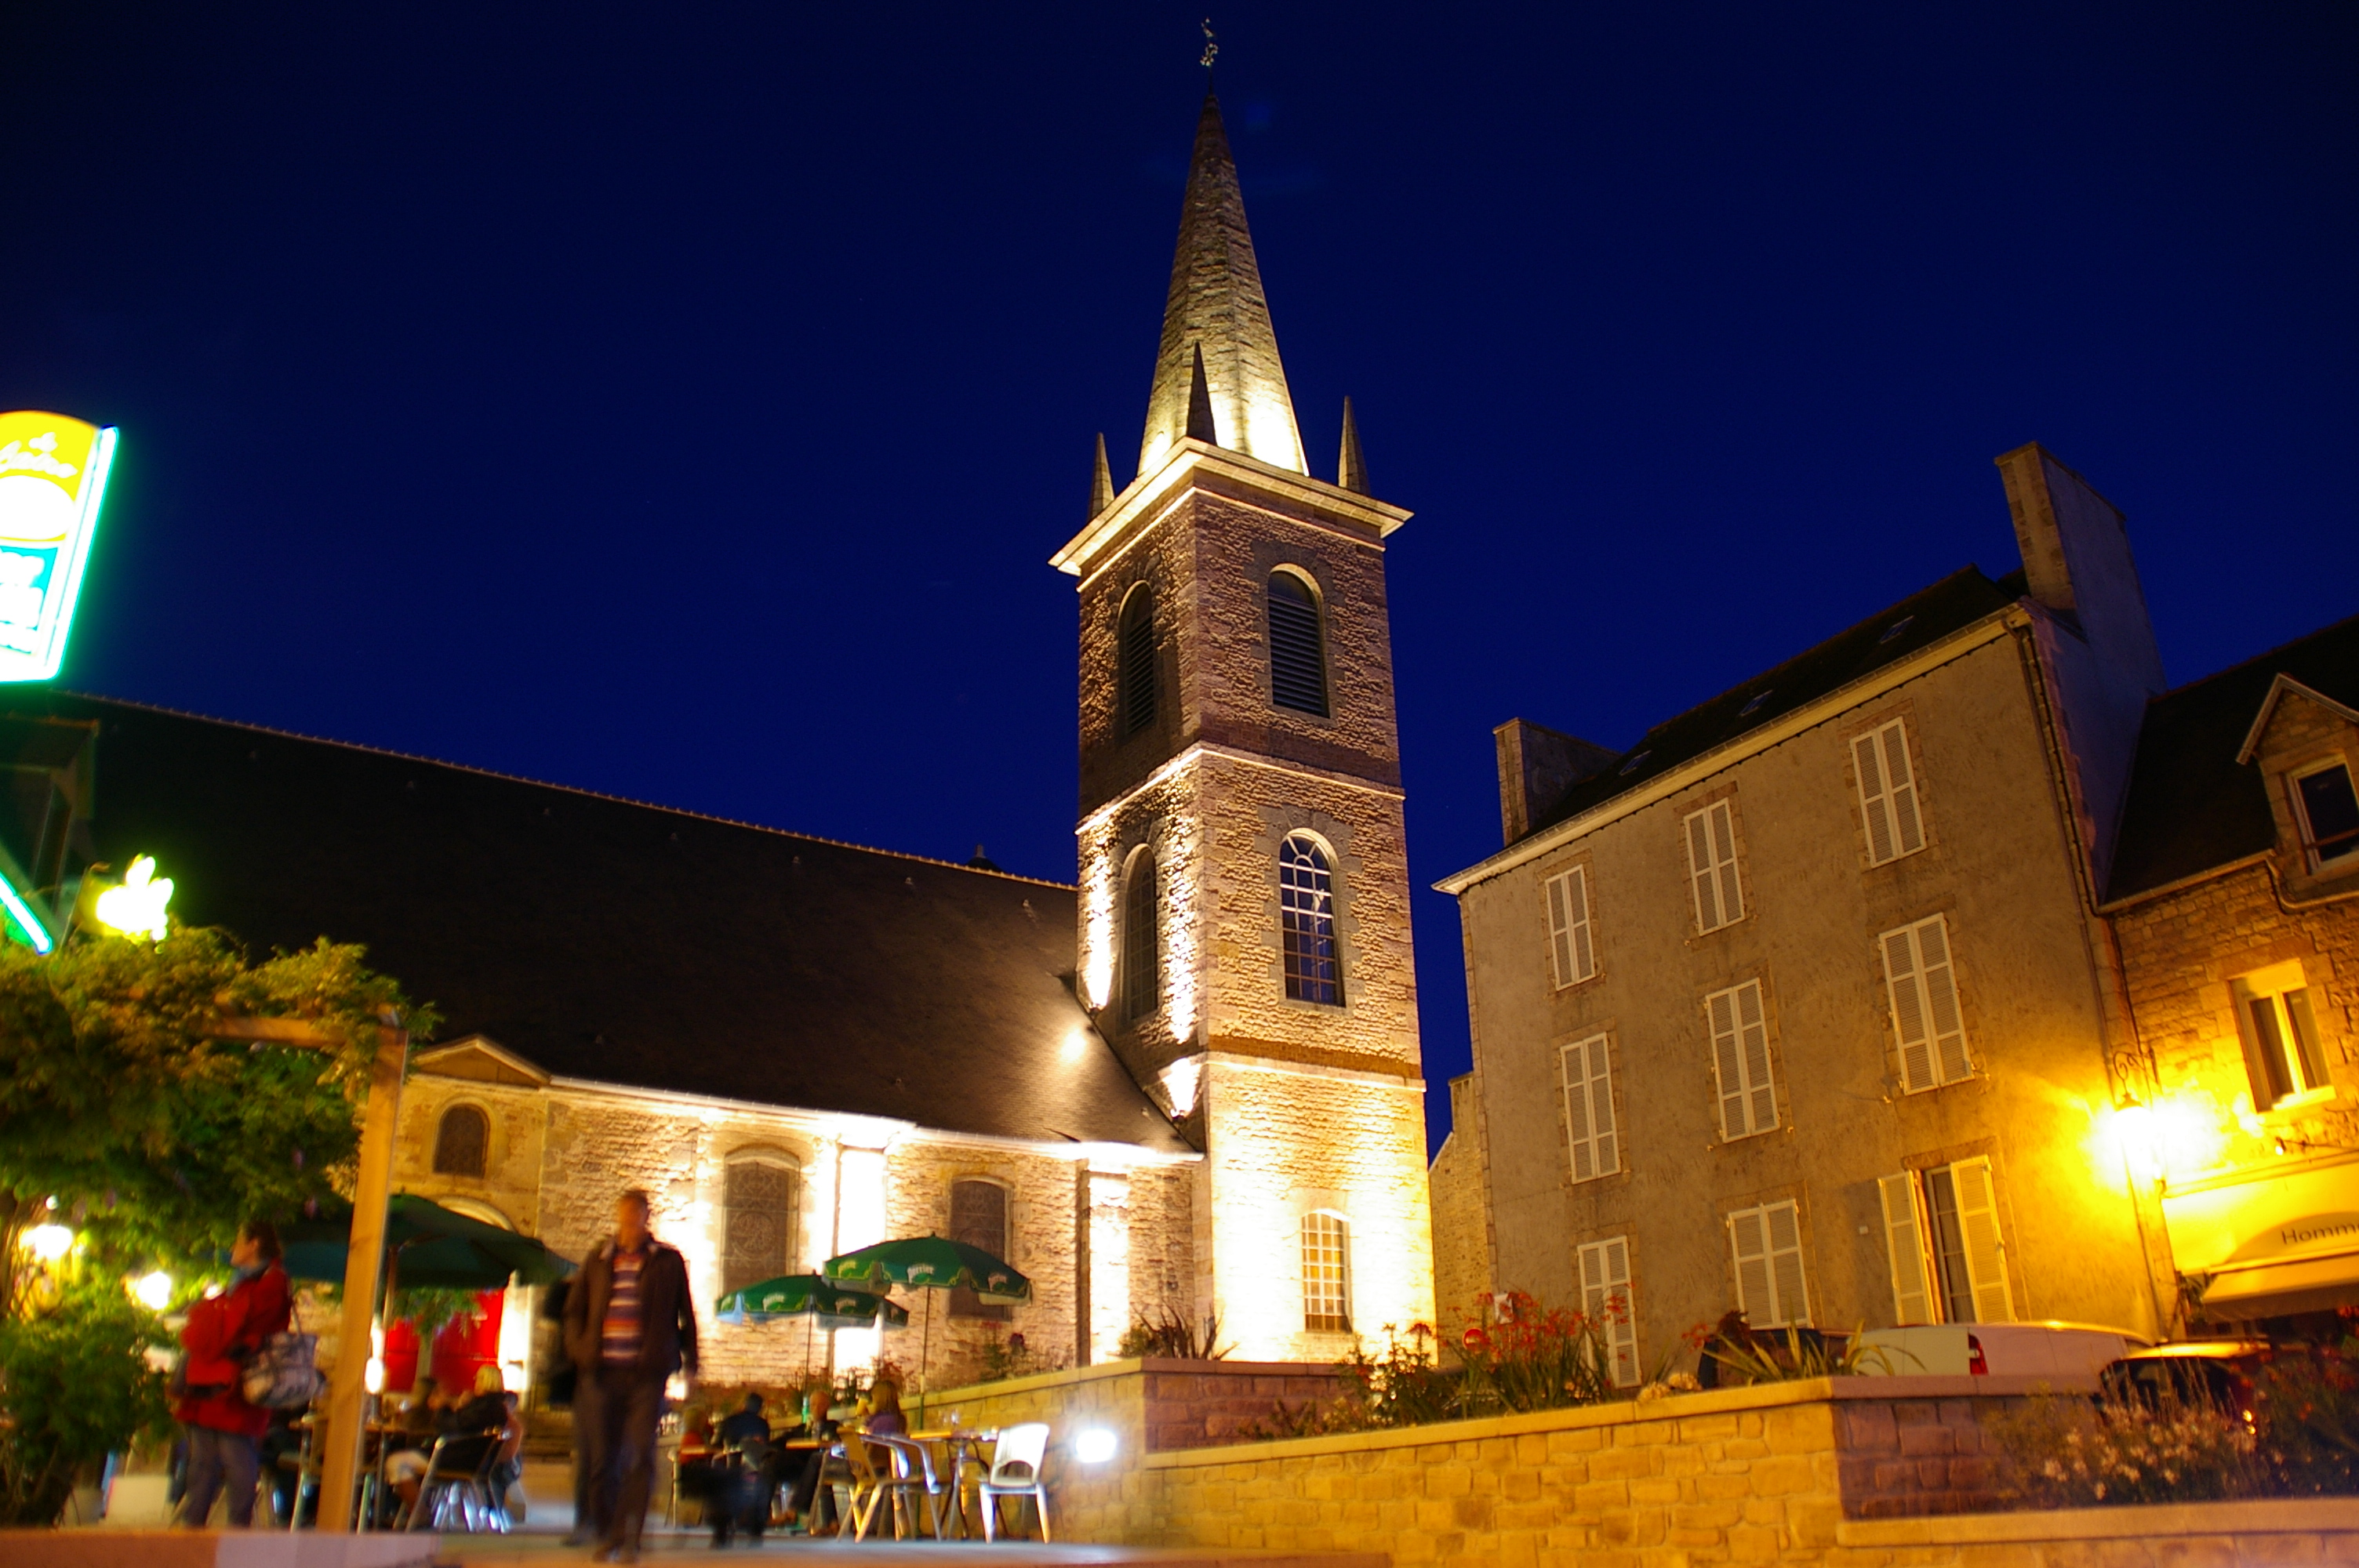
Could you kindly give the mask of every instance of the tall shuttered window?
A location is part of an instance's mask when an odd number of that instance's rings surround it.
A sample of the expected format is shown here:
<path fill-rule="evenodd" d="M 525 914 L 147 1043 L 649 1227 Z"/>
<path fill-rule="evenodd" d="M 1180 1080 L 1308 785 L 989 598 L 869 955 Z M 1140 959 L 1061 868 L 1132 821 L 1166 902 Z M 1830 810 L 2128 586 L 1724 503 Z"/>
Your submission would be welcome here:
<path fill-rule="evenodd" d="M 951 1183 L 950 1196 L 951 1238 L 1011 1263 L 1007 1189 L 986 1180 L 962 1180 Z M 984 1303 L 971 1287 L 960 1286 L 952 1289 L 948 1309 L 951 1316 L 1005 1321 L 1010 1320 L 1013 1312 L 1007 1305 Z"/>
<path fill-rule="evenodd" d="M 1150 727 L 1157 714 L 1156 630 L 1153 594 L 1148 584 L 1135 585 L 1123 602 L 1119 619 L 1117 667 L 1121 732 L 1126 738 Z"/>
<path fill-rule="evenodd" d="M 1330 714 L 1320 605 L 1310 585 L 1293 570 L 1280 569 L 1270 574 L 1267 592 L 1273 705 L 1324 718 Z"/>
<path fill-rule="evenodd" d="M 434 1173 L 482 1178 L 486 1173 L 489 1128 L 487 1114 L 474 1106 L 459 1105 L 445 1110 L 438 1124 L 432 1162 Z"/>
<path fill-rule="evenodd" d="M 1337 957 L 1332 871 L 1323 848 L 1305 834 L 1291 834 L 1280 845 L 1278 857 L 1282 957 L 1287 997 L 1328 1005 L 1343 1004 L 1340 964 Z"/>
<path fill-rule="evenodd" d="M 2359 854 L 2359 793 L 2355 793 L 2349 766 L 2338 762 L 2309 772 L 2290 781 L 2293 802 L 2297 809 L 2305 846 L 2314 871 L 2348 869 Z"/>
<path fill-rule="evenodd" d="M 1619 1171 L 1618 1145 L 1607 1037 L 1603 1035 L 1564 1046 L 1560 1052 L 1561 1087 L 1564 1098 L 1572 1179 L 1580 1183 Z"/>
<path fill-rule="evenodd" d="M 1878 939 L 1885 967 L 1905 1091 L 1917 1093 L 1965 1078 L 1972 1071 L 1961 1014 L 1951 947 L 1944 917 L 1937 916 L 1885 934 Z"/>
<path fill-rule="evenodd" d="M 1683 822 L 1683 836 L 1690 863 L 1699 931 L 1710 932 L 1743 918 L 1744 902 L 1738 876 L 1731 801 L 1722 800 L 1688 816 Z"/>
<path fill-rule="evenodd" d="M 1778 1121 L 1760 982 L 1751 981 L 1707 996 L 1705 1004 L 1711 1033 L 1723 1140 L 1732 1141 L 1775 1129 Z"/>
<path fill-rule="evenodd" d="M 1878 1179 L 1893 1289 L 1897 1323 L 1995 1323 L 2013 1321 L 2011 1292 L 2006 1277 L 1992 1170 L 1988 1160 L 1981 1157 Z"/>
<path fill-rule="evenodd" d="M 1870 863 L 1881 864 L 1917 851 L 1924 846 L 1921 815 L 1904 721 L 1895 719 L 1872 732 L 1854 739 L 1853 750 Z"/>
<path fill-rule="evenodd" d="M 1613 1383 L 1620 1387 L 1634 1387 L 1640 1381 L 1635 1321 L 1635 1300 L 1631 1287 L 1627 1238 L 1616 1238 L 1577 1248 L 1582 1283 L 1583 1314 L 1600 1326 L 1601 1336 L 1611 1357 Z"/>
<path fill-rule="evenodd" d="M 1545 885 L 1546 908 L 1550 935 L 1552 971 L 1558 989 L 1590 979 L 1596 973 L 1585 868 L 1577 868 L 1548 880 Z"/>
<path fill-rule="evenodd" d="M 1303 1217 L 1300 1230 L 1305 1330 L 1311 1332 L 1351 1332 L 1348 1222 L 1339 1215 L 1315 1211 Z"/>
<path fill-rule="evenodd" d="M 1125 871 L 1123 903 L 1122 983 L 1123 1018 L 1129 1022 L 1154 1013 L 1160 1001 L 1160 932 L 1158 869 L 1150 850 L 1143 847 L 1132 853 Z"/>
<path fill-rule="evenodd" d="M 721 1269 L 723 1294 L 789 1272 L 799 1193 L 799 1167 L 793 1157 L 781 1151 L 742 1151 L 730 1156 L 724 1171 L 724 1218 Z"/>
<path fill-rule="evenodd" d="M 1809 1325 L 1810 1317 L 1797 1205 L 1790 1200 L 1734 1212 L 1727 1217 L 1740 1307 L 1756 1328 Z"/>

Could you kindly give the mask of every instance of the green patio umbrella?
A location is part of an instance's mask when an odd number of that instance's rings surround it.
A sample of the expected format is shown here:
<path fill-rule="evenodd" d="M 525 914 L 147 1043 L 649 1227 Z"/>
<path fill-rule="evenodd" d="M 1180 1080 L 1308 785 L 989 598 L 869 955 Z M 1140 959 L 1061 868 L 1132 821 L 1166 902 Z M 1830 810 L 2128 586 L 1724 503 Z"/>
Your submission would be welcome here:
<path fill-rule="evenodd" d="M 386 1287 L 390 1296 L 397 1269 L 401 1282 L 416 1287 L 490 1290 L 504 1289 L 512 1279 L 526 1284 L 549 1284 L 572 1275 L 576 1266 L 532 1238 L 454 1211 L 414 1195 L 397 1194 L 388 1202 Z M 296 1222 L 282 1227 L 283 1262 L 290 1279 L 340 1283 L 343 1277 L 350 1236 L 350 1216 L 339 1218 Z"/>
<path fill-rule="evenodd" d="M 929 1290 L 972 1288 L 985 1304 L 1022 1304 L 1031 1300 L 1030 1281 L 1002 1260 L 976 1247 L 950 1238 L 929 1236 L 889 1240 L 828 1260 L 821 1267 L 827 1280 L 875 1289 L 889 1282 Z M 929 1295 L 921 1346 L 919 1414 L 921 1425 L 924 1413 L 932 1308 Z"/>
<path fill-rule="evenodd" d="M 813 1274 L 796 1274 L 762 1281 L 720 1296 L 715 1304 L 716 1320 L 731 1325 L 759 1324 L 801 1316 L 807 1323 L 806 1366 L 810 1363 L 814 1327 L 826 1327 L 832 1334 L 839 1328 L 907 1328 L 908 1311 L 885 1295 L 834 1283 Z"/>

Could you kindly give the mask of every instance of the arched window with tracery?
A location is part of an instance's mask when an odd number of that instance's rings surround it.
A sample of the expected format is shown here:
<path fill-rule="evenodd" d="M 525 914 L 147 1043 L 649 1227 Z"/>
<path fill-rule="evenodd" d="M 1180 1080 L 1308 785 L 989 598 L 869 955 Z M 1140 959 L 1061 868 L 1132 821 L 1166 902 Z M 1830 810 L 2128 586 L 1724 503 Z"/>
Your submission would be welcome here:
<path fill-rule="evenodd" d="M 744 1149 L 729 1155 L 724 1170 L 724 1221 L 721 1264 L 723 1294 L 790 1271 L 799 1188 L 799 1165 L 794 1155 L 776 1149 Z"/>
<path fill-rule="evenodd" d="M 1118 623 L 1117 675 L 1120 733 L 1125 739 L 1150 727 L 1157 715 L 1156 633 L 1153 591 L 1149 584 L 1134 585 L 1122 603 Z"/>
<path fill-rule="evenodd" d="M 471 1105 L 455 1105 L 445 1110 L 438 1122 L 431 1169 L 437 1174 L 480 1178 L 485 1174 L 488 1156 L 489 1121 L 484 1110 Z"/>
<path fill-rule="evenodd" d="M 1267 593 L 1272 702 L 1275 706 L 1324 718 L 1331 713 L 1325 667 L 1321 608 L 1313 585 L 1296 570 L 1281 568 L 1269 575 Z"/>
<path fill-rule="evenodd" d="M 1142 846 L 1132 853 L 1126 866 L 1123 901 L 1122 988 L 1122 1016 L 1125 1022 L 1142 1019 L 1155 1011 L 1160 1000 L 1160 934 L 1158 869 L 1151 849 Z"/>
<path fill-rule="evenodd" d="M 1286 995 L 1290 999 L 1329 1005 L 1342 1005 L 1343 995 L 1336 944 L 1332 870 L 1325 849 L 1310 835 L 1295 832 L 1280 844 L 1278 857 L 1281 932 Z"/>

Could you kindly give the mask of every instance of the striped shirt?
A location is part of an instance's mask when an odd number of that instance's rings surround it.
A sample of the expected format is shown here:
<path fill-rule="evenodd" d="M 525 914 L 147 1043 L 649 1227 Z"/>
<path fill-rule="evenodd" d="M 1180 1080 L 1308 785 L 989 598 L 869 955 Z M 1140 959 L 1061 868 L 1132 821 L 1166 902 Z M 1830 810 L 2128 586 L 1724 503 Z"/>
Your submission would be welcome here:
<path fill-rule="evenodd" d="M 601 1326 L 601 1360 L 607 1365 L 628 1364 L 638 1360 L 642 1341 L 641 1276 L 651 1249 L 644 1246 L 637 1252 L 616 1249 L 612 1258 L 612 1288 Z"/>

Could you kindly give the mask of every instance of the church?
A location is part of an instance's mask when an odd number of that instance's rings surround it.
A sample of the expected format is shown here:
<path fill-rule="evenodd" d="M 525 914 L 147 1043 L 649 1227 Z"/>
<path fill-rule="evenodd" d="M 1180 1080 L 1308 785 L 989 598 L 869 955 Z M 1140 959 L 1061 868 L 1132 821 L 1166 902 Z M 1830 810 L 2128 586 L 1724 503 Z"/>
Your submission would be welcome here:
<path fill-rule="evenodd" d="M 413 1041 L 394 1184 L 583 1255 L 605 1231 L 617 1192 L 649 1190 L 658 1234 L 683 1249 L 702 1301 L 894 1235 L 954 1234 L 1005 1257 L 1034 1281 L 1031 1303 L 1012 1309 L 951 1294 L 931 1314 L 932 1381 L 958 1382 L 1019 1334 L 1038 1367 L 1104 1362 L 1140 1317 L 1212 1314 L 1240 1359 L 1325 1362 L 1434 1314 L 1421 1076 L 1383 548 L 1409 514 L 1370 496 L 1349 411 L 1334 481 L 1310 474 L 1217 103 L 1208 93 L 1198 127 L 1136 479 L 1116 492 L 1101 439 L 1086 524 L 1052 558 L 1080 595 L 1078 881 L 1070 886 L 700 816 L 436 762 L 59 691 L 13 689 L 0 727 L 17 777 L 19 863 L 62 872 L 60 801 L 79 858 L 118 865 L 147 853 L 178 882 L 177 916 L 232 930 L 257 949 L 351 941 L 445 1018 L 438 1039 Z M 906 1337 L 707 1323 L 708 1379 L 784 1382 L 813 1362 L 919 1361 Z M 529 1373 L 525 1303 L 511 1297 L 500 1353 L 512 1377 Z"/>

